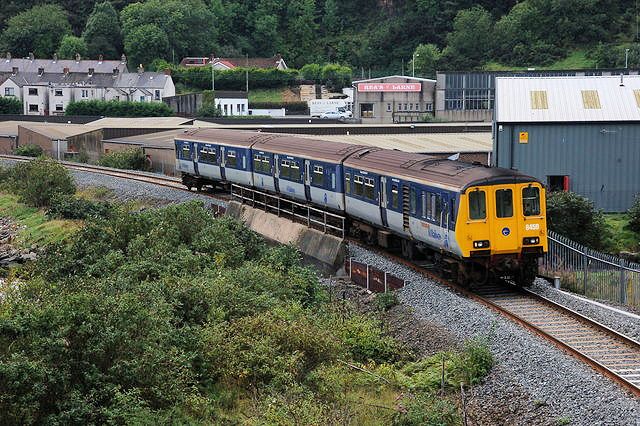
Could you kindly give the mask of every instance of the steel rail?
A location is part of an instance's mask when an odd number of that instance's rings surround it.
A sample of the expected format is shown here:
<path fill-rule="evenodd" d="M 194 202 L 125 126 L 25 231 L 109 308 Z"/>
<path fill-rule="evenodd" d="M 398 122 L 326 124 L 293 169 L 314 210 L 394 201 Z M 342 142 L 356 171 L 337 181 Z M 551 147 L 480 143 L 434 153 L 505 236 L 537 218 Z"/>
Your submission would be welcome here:
<path fill-rule="evenodd" d="M 632 381 L 615 371 L 612 365 L 597 359 L 579 348 L 577 344 L 573 345 L 565 341 L 560 337 L 558 332 L 549 331 L 533 323 L 517 313 L 482 295 L 477 292 L 446 279 L 420 265 L 388 252 L 368 246 L 364 246 L 359 240 L 349 239 L 349 243 L 365 247 L 395 262 L 408 267 L 423 276 L 455 291 L 485 306 L 536 334 L 574 357 L 579 359 L 621 386 L 635 396 L 640 398 L 640 382 Z M 539 306 L 543 305 L 577 321 L 587 328 L 594 329 L 631 351 L 634 358 L 628 360 L 636 360 L 640 365 L 640 343 L 596 321 L 551 300 L 527 290 L 518 292 L 525 300 L 534 301 Z M 615 359 L 618 365 L 624 366 L 624 360 Z M 560 315 L 554 319 L 562 323 L 564 318 Z M 630 369 L 640 375 L 639 367 Z M 591 334 L 587 337 L 602 337 Z M 509 289 L 513 292 L 518 289 Z"/>

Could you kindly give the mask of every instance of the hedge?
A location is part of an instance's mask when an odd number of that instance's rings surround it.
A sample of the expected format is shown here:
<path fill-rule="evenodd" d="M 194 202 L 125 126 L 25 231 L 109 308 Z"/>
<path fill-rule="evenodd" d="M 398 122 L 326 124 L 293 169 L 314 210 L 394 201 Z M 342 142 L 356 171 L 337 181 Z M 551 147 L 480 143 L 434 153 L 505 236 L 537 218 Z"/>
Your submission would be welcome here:
<path fill-rule="evenodd" d="M 174 115 L 173 111 L 168 105 L 158 102 L 141 102 L 92 100 L 90 101 L 70 102 L 66 110 L 65 114 L 71 116 L 80 116 L 84 115 L 93 116 L 120 117 L 161 117 Z"/>
<path fill-rule="evenodd" d="M 0 114 L 23 114 L 23 106 L 21 101 L 16 98 L 10 97 L 0 97 Z"/>
<path fill-rule="evenodd" d="M 253 102 L 249 103 L 249 109 L 276 109 L 285 108 L 286 112 L 301 113 L 306 113 L 308 110 L 308 106 L 307 102 Z"/>

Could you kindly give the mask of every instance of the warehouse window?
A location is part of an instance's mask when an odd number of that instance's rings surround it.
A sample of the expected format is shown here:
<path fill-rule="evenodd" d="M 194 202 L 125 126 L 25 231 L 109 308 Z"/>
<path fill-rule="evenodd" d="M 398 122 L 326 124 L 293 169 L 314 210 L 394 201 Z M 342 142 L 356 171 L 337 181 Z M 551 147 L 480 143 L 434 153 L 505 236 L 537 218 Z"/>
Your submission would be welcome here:
<path fill-rule="evenodd" d="M 495 195 L 496 199 L 496 214 L 498 218 L 507 218 L 513 216 L 513 198 L 511 189 L 500 189 L 496 191 Z"/>
<path fill-rule="evenodd" d="M 473 220 L 477 220 L 486 219 L 486 199 L 484 191 L 477 190 L 469 193 L 469 217 Z"/>
<path fill-rule="evenodd" d="M 536 216 L 540 214 L 540 197 L 539 188 L 535 187 L 527 187 L 522 189 L 523 212 L 525 216 Z"/>
<path fill-rule="evenodd" d="M 531 105 L 531 109 L 548 109 L 548 100 L 546 91 L 539 90 L 530 91 Z"/>
<path fill-rule="evenodd" d="M 374 117 L 374 104 L 372 103 L 364 103 L 360 104 L 360 114 L 362 118 L 370 118 Z"/>
<path fill-rule="evenodd" d="M 391 103 L 387 103 L 387 112 L 391 112 L 392 110 L 392 105 Z"/>
<path fill-rule="evenodd" d="M 597 90 L 583 90 L 582 93 L 583 105 L 585 109 L 600 109 L 601 107 L 599 96 Z"/>
<path fill-rule="evenodd" d="M 318 186 L 322 187 L 324 184 L 324 172 L 323 167 L 318 165 L 314 165 L 313 169 L 312 180 L 312 184 Z"/>

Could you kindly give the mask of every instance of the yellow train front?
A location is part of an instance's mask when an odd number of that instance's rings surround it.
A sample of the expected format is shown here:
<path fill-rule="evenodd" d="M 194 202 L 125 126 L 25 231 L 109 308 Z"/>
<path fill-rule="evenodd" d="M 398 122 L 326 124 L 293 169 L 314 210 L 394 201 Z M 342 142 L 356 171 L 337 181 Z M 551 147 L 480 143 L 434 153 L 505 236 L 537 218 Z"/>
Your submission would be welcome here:
<path fill-rule="evenodd" d="M 482 282 L 491 274 L 498 276 L 509 276 L 521 285 L 528 285 L 532 283 L 537 273 L 538 258 L 546 252 L 548 247 L 545 208 L 545 189 L 541 183 L 532 178 L 528 180 L 520 174 L 511 184 L 509 179 L 490 179 L 485 183 L 473 183 L 464 188 L 460 194 L 457 225 L 455 234 L 461 256 L 465 261 L 460 266 L 458 272 L 462 278 L 476 282 Z"/>

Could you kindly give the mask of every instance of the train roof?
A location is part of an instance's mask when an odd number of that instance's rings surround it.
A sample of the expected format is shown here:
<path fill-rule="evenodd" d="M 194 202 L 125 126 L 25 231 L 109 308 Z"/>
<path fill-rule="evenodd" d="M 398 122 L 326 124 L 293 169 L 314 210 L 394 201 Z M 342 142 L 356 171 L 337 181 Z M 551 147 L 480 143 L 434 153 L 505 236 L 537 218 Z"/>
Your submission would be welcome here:
<path fill-rule="evenodd" d="M 249 131 L 242 131 L 221 129 L 203 128 L 198 129 L 190 129 L 176 135 L 176 140 L 180 140 L 204 143 L 221 144 L 229 146 L 242 147 L 248 148 L 252 146 L 256 137 L 261 135 L 260 133 Z"/>
<path fill-rule="evenodd" d="M 520 183 L 536 181 L 537 179 L 509 169 L 491 167 L 439 158 L 431 156 L 377 148 L 370 148 L 352 155 L 344 162 L 344 166 L 370 171 L 375 173 L 438 184 L 445 187 L 454 188 L 463 191 L 469 187 L 480 185 L 492 185 L 504 183 Z"/>

